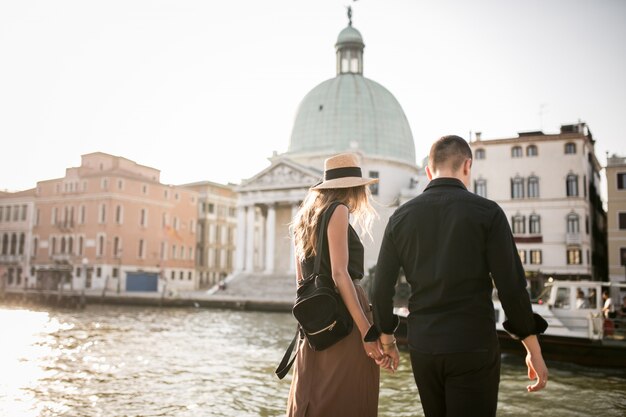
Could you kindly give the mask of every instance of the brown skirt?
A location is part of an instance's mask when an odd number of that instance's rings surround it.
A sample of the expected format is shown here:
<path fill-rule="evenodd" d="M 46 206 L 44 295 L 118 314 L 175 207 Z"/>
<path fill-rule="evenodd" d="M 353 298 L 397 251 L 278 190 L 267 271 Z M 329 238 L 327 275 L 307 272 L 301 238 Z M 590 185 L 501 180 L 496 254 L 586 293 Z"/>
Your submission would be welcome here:
<path fill-rule="evenodd" d="M 313 351 L 305 340 L 299 340 L 287 408 L 287 417 L 377 417 L 380 370 L 374 361 L 366 355 L 357 326 L 355 324 L 351 333 L 339 342 L 324 351 Z M 366 294 L 361 286 L 355 282 L 356 292 L 362 307 L 371 323 L 372 316 Z"/>

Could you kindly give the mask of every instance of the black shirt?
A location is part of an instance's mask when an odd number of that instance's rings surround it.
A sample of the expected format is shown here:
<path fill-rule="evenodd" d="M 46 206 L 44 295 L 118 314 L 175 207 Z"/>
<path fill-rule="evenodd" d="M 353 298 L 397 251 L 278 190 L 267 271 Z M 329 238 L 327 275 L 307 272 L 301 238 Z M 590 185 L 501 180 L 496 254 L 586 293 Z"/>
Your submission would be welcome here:
<path fill-rule="evenodd" d="M 505 214 L 496 203 L 469 192 L 460 180 L 452 178 L 440 178 L 432 180 L 422 194 L 398 208 L 390 218 L 382 242 L 373 285 L 373 299 L 375 323 L 379 331 L 392 334 L 396 321 L 392 310 L 394 287 L 401 267 L 411 287 L 409 302 L 408 335 L 410 348 L 425 353 L 446 353 L 479 351 L 492 348 L 497 345 L 492 292 L 494 282 L 508 320 L 505 324 L 508 332 L 519 338 L 545 331 L 545 321 L 532 312 L 523 268 Z"/>

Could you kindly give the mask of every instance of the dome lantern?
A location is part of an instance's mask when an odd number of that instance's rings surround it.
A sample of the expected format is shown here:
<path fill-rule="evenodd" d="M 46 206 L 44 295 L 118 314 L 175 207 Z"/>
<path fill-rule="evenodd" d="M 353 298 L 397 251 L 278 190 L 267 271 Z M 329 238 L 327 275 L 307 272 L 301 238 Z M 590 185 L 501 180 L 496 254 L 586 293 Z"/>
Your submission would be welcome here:
<path fill-rule="evenodd" d="M 359 74 L 363 75 L 363 53 L 364 45 L 362 37 L 359 31 L 352 27 L 352 15 L 351 8 L 349 5 L 348 11 L 349 25 L 341 31 L 335 44 L 337 59 L 337 75 L 348 73 Z"/>

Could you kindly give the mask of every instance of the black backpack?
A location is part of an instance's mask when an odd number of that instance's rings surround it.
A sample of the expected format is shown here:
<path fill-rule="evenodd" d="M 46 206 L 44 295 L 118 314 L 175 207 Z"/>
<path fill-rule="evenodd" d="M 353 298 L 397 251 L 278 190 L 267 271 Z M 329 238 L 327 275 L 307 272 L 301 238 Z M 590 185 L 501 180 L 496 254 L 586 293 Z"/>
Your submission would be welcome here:
<path fill-rule="evenodd" d="M 318 351 L 326 349 L 345 337 L 351 332 L 353 325 L 353 320 L 340 295 L 331 276 L 320 273 L 321 259 L 328 221 L 339 202 L 333 202 L 325 212 L 319 229 L 313 273 L 300 282 L 292 312 L 298 323 L 298 329 L 281 362 L 275 372 L 281 380 L 286 374 L 294 362 L 295 356 L 289 361 L 291 354 L 298 339 L 301 334 L 306 338 L 309 345 L 313 350 Z"/>

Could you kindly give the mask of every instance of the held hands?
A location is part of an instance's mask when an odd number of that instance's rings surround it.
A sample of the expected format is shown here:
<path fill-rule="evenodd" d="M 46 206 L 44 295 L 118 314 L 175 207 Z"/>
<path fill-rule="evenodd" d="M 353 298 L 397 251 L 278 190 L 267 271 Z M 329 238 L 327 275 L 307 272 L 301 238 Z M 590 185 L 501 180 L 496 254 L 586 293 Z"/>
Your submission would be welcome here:
<path fill-rule="evenodd" d="M 397 370 L 399 362 L 399 352 L 397 346 L 395 337 L 392 335 L 381 334 L 381 335 L 378 341 L 380 343 L 385 359 L 378 365 L 382 368 L 387 370 L 392 373 L 393 373 Z"/>

